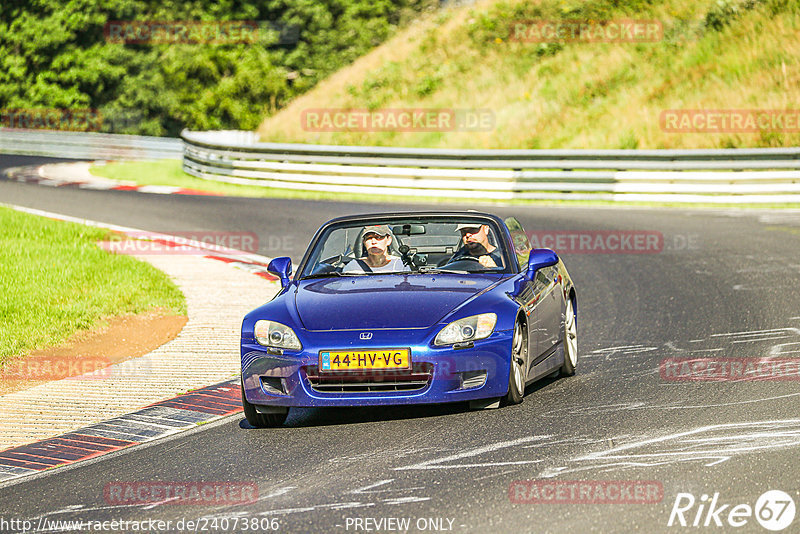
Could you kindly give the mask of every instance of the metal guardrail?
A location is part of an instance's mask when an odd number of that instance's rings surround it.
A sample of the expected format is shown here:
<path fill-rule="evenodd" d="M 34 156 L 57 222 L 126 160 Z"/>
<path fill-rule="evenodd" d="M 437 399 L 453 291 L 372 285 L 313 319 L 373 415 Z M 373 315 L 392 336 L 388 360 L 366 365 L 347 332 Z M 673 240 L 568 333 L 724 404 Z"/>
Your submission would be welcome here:
<path fill-rule="evenodd" d="M 98 133 L 0 128 L 0 154 L 8 154 L 31 155 L 86 160 L 119 160 L 178 159 L 183 156 L 183 144 L 180 139 L 170 138 Z"/>
<path fill-rule="evenodd" d="M 213 132 L 182 132 L 181 139 L 96 133 L 7 129 L 0 129 L 0 154 L 22 154 L 77 159 L 183 159 L 184 171 L 195 176 L 214 181 L 298 190 L 409 196 L 488 199 L 541 199 L 724 203 L 779 203 L 800 202 L 800 148 L 685 150 L 464 150 L 259 143 L 254 132 L 231 131 Z"/>
<path fill-rule="evenodd" d="M 181 135 L 185 143 L 183 167 L 185 172 L 201 178 L 222 182 L 288 189 L 409 196 L 503 199 L 551 199 L 712 203 L 777 203 L 800 202 L 800 148 L 683 150 L 464 150 L 259 143 L 252 132 L 194 132 L 185 130 Z"/>

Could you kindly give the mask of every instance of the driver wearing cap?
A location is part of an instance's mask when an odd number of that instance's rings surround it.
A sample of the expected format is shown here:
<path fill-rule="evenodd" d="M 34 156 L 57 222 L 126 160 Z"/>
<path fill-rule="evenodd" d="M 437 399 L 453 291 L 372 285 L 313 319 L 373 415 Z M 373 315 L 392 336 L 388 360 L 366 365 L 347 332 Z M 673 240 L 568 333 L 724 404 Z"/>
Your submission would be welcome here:
<path fill-rule="evenodd" d="M 362 240 L 367 256 L 355 259 L 346 264 L 343 270 L 345 272 L 395 272 L 408 270 L 400 257 L 389 254 L 389 246 L 392 242 L 393 237 L 388 225 L 373 225 L 364 227 Z"/>
<path fill-rule="evenodd" d="M 453 262 L 466 257 L 476 258 L 481 265 L 487 268 L 495 268 L 500 267 L 504 264 L 496 246 L 491 245 L 488 238 L 489 230 L 489 225 L 472 223 L 459 224 L 455 230 L 461 232 L 463 247 L 455 253 L 449 262 Z"/>

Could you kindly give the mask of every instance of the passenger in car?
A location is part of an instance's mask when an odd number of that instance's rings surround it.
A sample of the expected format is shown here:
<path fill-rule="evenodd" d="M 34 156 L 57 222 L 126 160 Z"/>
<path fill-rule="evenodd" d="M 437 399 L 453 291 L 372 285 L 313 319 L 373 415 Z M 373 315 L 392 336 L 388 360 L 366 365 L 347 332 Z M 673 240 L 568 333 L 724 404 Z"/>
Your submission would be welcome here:
<path fill-rule="evenodd" d="M 362 239 L 366 255 L 351 261 L 344 266 L 343 272 L 388 272 L 409 271 L 408 266 L 404 265 L 402 259 L 389 253 L 389 247 L 392 243 L 393 237 L 388 225 L 365 226 Z"/>

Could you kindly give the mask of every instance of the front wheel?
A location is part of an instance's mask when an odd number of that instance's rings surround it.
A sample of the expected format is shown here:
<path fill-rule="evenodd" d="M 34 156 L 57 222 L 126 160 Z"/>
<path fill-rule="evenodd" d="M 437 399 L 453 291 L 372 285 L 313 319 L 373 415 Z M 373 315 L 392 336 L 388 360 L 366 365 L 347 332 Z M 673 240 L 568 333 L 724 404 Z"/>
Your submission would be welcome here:
<path fill-rule="evenodd" d="M 523 325 L 520 321 L 517 321 L 514 328 L 511 356 L 508 393 L 505 398 L 505 404 L 511 405 L 521 403 L 523 399 L 526 379 L 526 366 L 525 362 L 526 346 Z"/>
<path fill-rule="evenodd" d="M 275 427 L 283 424 L 287 418 L 288 414 L 288 410 L 282 413 L 268 414 L 264 414 L 257 412 L 256 408 L 246 400 L 243 384 L 241 388 L 242 398 L 242 402 L 244 414 L 249 424 L 254 427 L 261 428 Z"/>
<path fill-rule="evenodd" d="M 578 357 L 577 338 L 577 320 L 572 299 L 568 298 L 566 304 L 564 331 L 564 336 L 563 340 L 564 346 L 564 362 L 560 370 L 561 376 L 570 376 L 574 375 L 576 370 Z"/>

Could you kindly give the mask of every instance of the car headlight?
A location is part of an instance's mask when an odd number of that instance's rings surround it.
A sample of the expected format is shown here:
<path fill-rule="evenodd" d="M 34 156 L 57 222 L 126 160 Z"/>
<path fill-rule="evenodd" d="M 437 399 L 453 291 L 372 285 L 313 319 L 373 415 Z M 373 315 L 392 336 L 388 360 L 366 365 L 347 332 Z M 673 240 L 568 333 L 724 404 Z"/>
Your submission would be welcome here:
<path fill-rule="evenodd" d="M 265 320 L 258 320 L 254 326 L 254 335 L 257 342 L 262 345 L 265 346 L 295 350 L 300 350 L 302 345 L 292 329 L 278 322 Z"/>
<path fill-rule="evenodd" d="M 482 339 L 487 337 L 492 333 L 497 321 L 497 316 L 493 313 L 486 313 L 461 319 L 450 323 L 441 330 L 437 335 L 434 341 L 434 345 L 445 345 Z"/>

